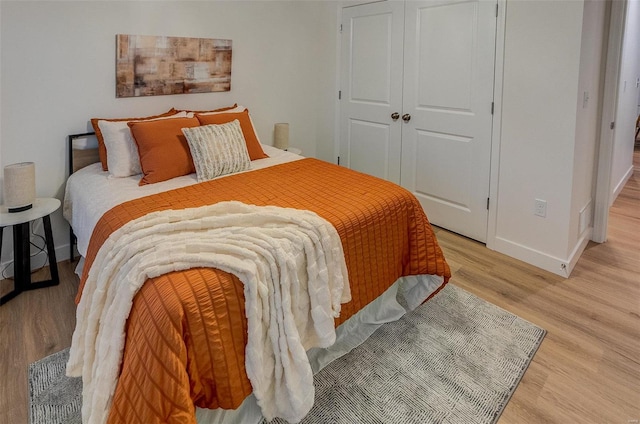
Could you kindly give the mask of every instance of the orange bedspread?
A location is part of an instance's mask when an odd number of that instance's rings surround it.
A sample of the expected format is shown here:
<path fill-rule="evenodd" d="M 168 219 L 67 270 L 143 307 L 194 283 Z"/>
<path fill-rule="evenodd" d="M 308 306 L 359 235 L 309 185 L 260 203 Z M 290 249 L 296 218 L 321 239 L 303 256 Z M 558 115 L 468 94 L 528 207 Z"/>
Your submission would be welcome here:
<path fill-rule="evenodd" d="M 449 279 L 450 271 L 424 212 L 415 197 L 397 185 L 315 159 L 305 159 L 265 169 L 231 176 L 127 202 L 112 209 L 101 218 L 93 232 L 78 296 L 79 300 L 87 273 L 100 247 L 110 234 L 129 221 L 154 211 L 196 207 L 234 199 L 249 204 L 289 207 L 314 211 L 334 225 L 342 239 L 353 300 L 343 306 L 337 326 L 372 301 L 403 275 L 437 274 Z M 147 281 L 136 295 L 128 321 L 123 363 L 109 419 L 110 423 L 150 423 L 154 422 L 195 423 L 195 407 L 235 409 L 252 391 L 245 369 L 245 349 L 247 333 L 242 283 L 233 275 L 215 269 L 195 268 L 190 270 L 170 273 Z"/>

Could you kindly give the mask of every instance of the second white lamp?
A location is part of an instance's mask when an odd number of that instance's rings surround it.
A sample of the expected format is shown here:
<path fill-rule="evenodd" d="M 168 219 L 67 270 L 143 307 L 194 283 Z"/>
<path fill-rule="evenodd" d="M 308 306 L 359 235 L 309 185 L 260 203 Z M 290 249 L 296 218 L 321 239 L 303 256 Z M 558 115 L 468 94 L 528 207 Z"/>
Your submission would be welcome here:
<path fill-rule="evenodd" d="M 274 127 L 274 147 L 283 150 L 287 150 L 289 146 L 289 123 L 276 123 Z"/>

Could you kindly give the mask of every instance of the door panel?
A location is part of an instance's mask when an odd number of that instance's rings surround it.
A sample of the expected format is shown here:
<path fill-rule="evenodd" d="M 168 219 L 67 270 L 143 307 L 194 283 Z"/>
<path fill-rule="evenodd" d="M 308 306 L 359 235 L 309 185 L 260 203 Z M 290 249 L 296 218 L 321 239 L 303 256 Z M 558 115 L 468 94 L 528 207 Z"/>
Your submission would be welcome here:
<path fill-rule="evenodd" d="M 350 168 L 399 183 L 414 193 L 423 206 L 432 223 L 481 241 L 486 241 L 492 120 L 493 80 L 495 58 L 496 2 L 488 0 L 421 0 L 417 1 L 388 1 L 343 8 L 341 52 L 340 163 Z M 407 122 L 390 119 L 393 112 L 412 116 Z"/>
<path fill-rule="evenodd" d="M 421 203 L 432 223 L 481 241 L 485 241 L 487 227 L 491 137 L 492 125 L 491 104 L 493 97 L 493 81 L 496 21 L 495 12 L 496 3 L 482 0 L 457 1 L 407 1 L 405 12 L 405 34 L 403 112 L 411 114 L 411 120 L 402 124 L 402 185 L 414 193 Z"/>
<path fill-rule="evenodd" d="M 391 89 L 391 69 L 389 63 L 392 50 L 390 35 L 392 31 L 392 14 L 386 13 L 378 15 L 356 16 L 351 19 L 351 67 L 349 99 L 354 102 L 359 102 L 384 105 L 389 105 L 392 96 Z"/>
<path fill-rule="evenodd" d="M 349 168 L 384 179 L 390 179 L 389 173 L 388 154 L 390 142 L 390 126 L 372 122 L 351 119 L 349 122 L 349 133 L 348 140 L 350 140 L 349 150 L 350 164 Z"/>
<path fill-rule="evenodd" d="M 448 206 L 460 209 L 465 212 L 469 212 L 468 206 L 471 201 L 469 190 L 458 182 L 461 181 L 468 181 L 471 176 L 469 170 L 472 169 L 471 163 L 472 159 L 470 145 L 472 139 L 460 136 L 423 131 L 417 131 L 417 139 L 416 154 L 414 160 L 414 166 L 416 170 L 415 187 L 415 193 L 426 198 L 448 204 Z M 441 159 L 443 157 L 449 157 L 459 165 L 453 167 Z"/>
<path fill-rule="evenodd" d="M 418 29 L 417 64 L 418 92 L 417 105 L 422 108 L 442 108 L 469 111 L 471 107 L 471 86 L 473 78 L 474 24 L 477 3 L 459 3 L 451 5 L 444 5 L 417 9 Z"/>
<path fill-rule="evenodd" d="M 400 121 L 392 121 L 391 113 L 401 112 L 402 102 L 402 70 L 404 11 L 403 2 L 392 1 L 344 8 L 342 17 L 341 88 L 342 94 L 340 120 L 340 163 L 352 169 L 371 174 L 398 183 L 400 182 L 401 140 L 401 129 Z"/>

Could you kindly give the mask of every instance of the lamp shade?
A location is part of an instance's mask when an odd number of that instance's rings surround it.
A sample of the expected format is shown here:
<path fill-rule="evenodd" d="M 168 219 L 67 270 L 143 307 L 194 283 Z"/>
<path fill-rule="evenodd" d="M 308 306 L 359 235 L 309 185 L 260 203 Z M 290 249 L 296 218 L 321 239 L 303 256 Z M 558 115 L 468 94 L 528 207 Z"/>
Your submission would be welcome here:
<path fill-rule="evenodd" d="M 286 150 L 289 146 L 289 123 L 276 123 L 274 129 L 274 147 L 279 149 Z"/>
<path fill-rule="evenodd" d="M 23 162 L 5 166 L 4 171 L 4 203 L 9 212 L 19 212 L 25 210 L 30 209 L 35 200 L 35 164 L 32 162 Z"/>

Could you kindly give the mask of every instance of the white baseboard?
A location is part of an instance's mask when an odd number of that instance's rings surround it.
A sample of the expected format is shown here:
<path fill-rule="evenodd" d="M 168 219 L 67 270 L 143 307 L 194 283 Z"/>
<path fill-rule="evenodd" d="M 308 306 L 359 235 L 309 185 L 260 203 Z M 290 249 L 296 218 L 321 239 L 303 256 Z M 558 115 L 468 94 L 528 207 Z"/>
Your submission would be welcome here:
<path fill-rule="evenodd" d="M 591 227 L 584 232 L 571 253 L 568 258 L 559 258 L 500 237 L 496 237 L 492 246 L 494 250 L 525 262 L 560 276 L 567 278 L 570 274 L 588 243 L 591 237 L 593 229 Z"/>
<path fill-rule="evenodd" d="M 55 247 L 56 261 L 61 262 L 69 259 L 69 244 L 67 243 L 64 245 Z M 13 277 L 14 273 L 13 264 L 12 266 L 13 258 L 13 254 L 11 258 L 0 263 L 0 269 L 4 270 L 6 266 L 6 269 L 3 276 L 7 277 Z M 36 270 L 42 262 L 35 259 L 31 259 L 31 265 L 32 271 Z M 44 251 L 37 256 L 46 255 L 46 251 Z"/>
<path fill-rule="evenodd" d="M 567 266 L 569 274 L 571 273 L 592 237 L 593 233 L 593 227 L 589 227 L 586 231 L 584 231 L 573 250 L 569 256 Z"/>
<path fill-rule="evenodd" d="M 632 164 L 623 177 L 617 185 L 613 191 L 612 195 L 610 198 L 610 202 L 609 207 L 611 207 L 618 196 L 623 189 L 626 184 L 632 176 L 634 171 L 634 167 Z"/>

